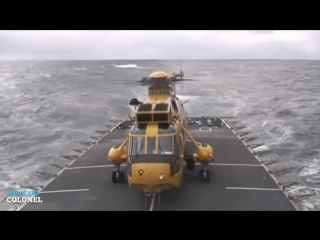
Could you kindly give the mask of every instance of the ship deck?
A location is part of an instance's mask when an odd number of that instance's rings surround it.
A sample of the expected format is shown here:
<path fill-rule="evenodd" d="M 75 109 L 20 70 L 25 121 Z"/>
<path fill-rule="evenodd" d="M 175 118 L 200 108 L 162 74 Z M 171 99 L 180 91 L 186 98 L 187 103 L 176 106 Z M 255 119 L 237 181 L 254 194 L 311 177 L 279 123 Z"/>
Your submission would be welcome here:
<path fill-rule="evenodd" d="M 265 169 L 237 136 L 229 128 L 212 128 L 212 131 L 200 131 L 197 125 L 191 125 L 187 128 L 197 141 L 205 142 L 213 146 L 215 150 L 215 162 L 210 165 L 211 177 L 211 182 L 200 182 L 198 177 L 199 165 L 192 172 L 185 169 L 183 183 L 181 187 L 170 192 L 162 193 L 160 197 L 150 197 L 146 204 L 144 194 L 128 187 L 128 184 L 113 184 L 111 180 L 111 174 L 114 169 L 112 165 L 108 164 L 106 157 L 108 150 L 113 146 L 122 142 L 128 129 L 114 131 L 105 136 L 95 145 L 87 151 L 47 185 L 41 192 L 42 203 L 28 203 L 19 210 L 25 211 L 58 210 L 80 210 L 84 211 L 97 210 L 159 211 L 171 210 L 178 211 L 213 210 L 256 211 L 260 210 L 283 211 L 292 211 L 296 209 Z"/>

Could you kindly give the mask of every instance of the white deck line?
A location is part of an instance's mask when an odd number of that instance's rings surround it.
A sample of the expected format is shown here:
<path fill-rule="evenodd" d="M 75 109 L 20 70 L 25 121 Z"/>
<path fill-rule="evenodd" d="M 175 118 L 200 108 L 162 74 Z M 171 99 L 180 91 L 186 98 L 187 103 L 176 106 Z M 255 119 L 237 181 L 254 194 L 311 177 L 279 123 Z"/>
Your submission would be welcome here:
<path fill-rule="evenodd" d="M 89 189 L 72 189 L 68 190 L 63 190 L 47 191 L 43 191 L 39 193 L 43 194 L 44 192 L 44 194 L 49 193 L 57 193 L 72 192 L 76 192 L 89 191 Z"/>
<path fill-rule="evenodd" d="M 251 167 L 263 167 L 262 165 L 258 164 L 236 164 L 218 163 L 211 163 L 208 165 L 213 166 L 234 166 Z M 72 170 L 83 169 L 98 168 L 102 168 L 115 167 L 112 165 L 98 165 L 94 166 L 89 166 L 75 167 L 71 167 L 64 169 L 67 170 Z M 198 165 L 202 165 L 199 163 L 195 164 Z M 126 166 L 126 164 L 124 164 L 121 166 Z"/>
<path fill-rule="evenodd" d="M 235 187 L 226 187 L 227 190 L 250 190 L 265 191 L 282 191 L 282 189 L 276 188 L 251 188 Z"/>

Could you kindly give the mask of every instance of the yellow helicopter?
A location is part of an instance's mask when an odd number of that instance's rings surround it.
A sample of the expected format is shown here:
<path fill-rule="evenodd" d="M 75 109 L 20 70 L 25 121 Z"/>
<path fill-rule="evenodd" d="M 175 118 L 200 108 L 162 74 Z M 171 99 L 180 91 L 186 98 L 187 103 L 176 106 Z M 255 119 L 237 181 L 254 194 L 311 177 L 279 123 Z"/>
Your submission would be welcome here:
<path fill-rule="evenodd" d="M 175 87 L 170 84 L 170 78 L 168 74 L 161 71 L 153 72 L 149 77 L 153 81 L 148 90 L 148 98 L 143 102 L 139 102 L 136 98 L 130 101 L 130 105 L 136 105 L 135 116 L 130 119 L 134 124 L 121 145 L 112 147 L 109 151 L 107 158 L 116 168 L 112 175 L 112 183 L 124 183 L 124 172 L 120 170 L 122 164 L 127 163 L 127 176 L 129 186 L 142 191 L 148 194 L 160 193 L 164 191 L 168 191 L 181 186 L 183 177 L 184 161 L 188 170 L 194 170 L 196 161 L 200 163 L 202 167 L 199 173 L 200 181 L 210 181 L 210 172 L 208 168 L 209 163 L 213 161 L 214 157 L 214 149 L 209 145 L 195 141 L 186 128 L 186 112 L 183 104 L 176 96 Z M 195 151 L 191 157 L 186 157 L 185 154 L 187 140 L 192 142 L 196 146 Z M 175 77 L 181 77 L 181 75 L 172 75 Z"/>

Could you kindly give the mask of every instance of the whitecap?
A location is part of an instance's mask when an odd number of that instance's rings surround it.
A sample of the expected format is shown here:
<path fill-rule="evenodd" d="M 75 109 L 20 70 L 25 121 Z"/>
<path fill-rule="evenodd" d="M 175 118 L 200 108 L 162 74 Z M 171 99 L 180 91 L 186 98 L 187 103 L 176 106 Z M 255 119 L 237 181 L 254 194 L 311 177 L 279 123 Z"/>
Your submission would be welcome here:
<path fill-rule="evenodd" d="M 73 71 L 80 71 L 87 70 L 87 68 L 72 68 Z"/>
<path fill-rule="evenodd" d="M 135 64 L 131 64 L 119 65 L 113 64 L 113 67 L 118 68 L 133 68 L 144 69 L 144 67 L 139 66 Z"/>
<path fill-rule="evenodd" d="M 316 159 L 314 159 L 309 165 L 301 170 L 300 175 L 301 177 L 313 175 L 317 174 L 320 170 L 320 160 Z"/>
<path fill-rule="evenodd" d="M 42 76 L 46 78 L 51 78 L 51 74 L 43 73 Z"/>

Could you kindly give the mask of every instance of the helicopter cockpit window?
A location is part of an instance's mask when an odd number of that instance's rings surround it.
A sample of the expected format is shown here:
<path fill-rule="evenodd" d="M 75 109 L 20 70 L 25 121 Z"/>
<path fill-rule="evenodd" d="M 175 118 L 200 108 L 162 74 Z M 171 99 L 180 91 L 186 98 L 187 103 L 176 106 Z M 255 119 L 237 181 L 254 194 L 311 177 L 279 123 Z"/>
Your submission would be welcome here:
<path fill-rule="evenodd" d="M 158 146 L 159 154 L 165 154 L 163 155 L 169 154 L 173 154 L 172 143 L 172 141 L 173 137 L 171 136 L 160 136 L 158 139 Z"/>
<path fill-rule="evenodd" d="M 156 137 L 148 137 L 147 140 L 147 154 L 155 154 L 156 152 Z"/>
<path fill-rule="evenodd" d="M 144 153 L 144 146 L 145 138 L 143 137 L 132 137 L 131 142 L 132 143 L 131 148 L 131 155 L 145 154 Z"/>

